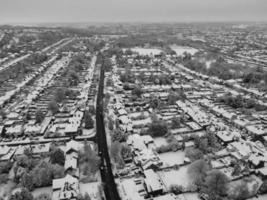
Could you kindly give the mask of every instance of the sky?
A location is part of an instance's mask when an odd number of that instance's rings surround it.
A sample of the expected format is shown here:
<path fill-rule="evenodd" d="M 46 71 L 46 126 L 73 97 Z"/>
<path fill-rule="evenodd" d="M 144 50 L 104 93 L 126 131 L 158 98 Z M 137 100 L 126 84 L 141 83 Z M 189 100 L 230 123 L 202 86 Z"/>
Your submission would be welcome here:
<path fill-rule="evenodd" d="M 73 22 L 178 22 L 233 21 L 267 21 L 267 0 L 0 0 L 0 24 L 17 23 L 44 23 Z"/>

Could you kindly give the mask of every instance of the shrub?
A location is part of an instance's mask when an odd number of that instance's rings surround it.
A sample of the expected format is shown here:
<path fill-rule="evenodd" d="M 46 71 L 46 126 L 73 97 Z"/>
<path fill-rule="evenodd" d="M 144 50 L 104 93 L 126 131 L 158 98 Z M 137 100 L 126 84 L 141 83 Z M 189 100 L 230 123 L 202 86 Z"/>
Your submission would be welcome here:
<path fill-rule="evenodd" d="M 183 193 L 185 189 L 184 188 L 183 186 L 179 185 L 171 185 L 170 188 L 170 192 L 174 193 L 176 195 Z"/>

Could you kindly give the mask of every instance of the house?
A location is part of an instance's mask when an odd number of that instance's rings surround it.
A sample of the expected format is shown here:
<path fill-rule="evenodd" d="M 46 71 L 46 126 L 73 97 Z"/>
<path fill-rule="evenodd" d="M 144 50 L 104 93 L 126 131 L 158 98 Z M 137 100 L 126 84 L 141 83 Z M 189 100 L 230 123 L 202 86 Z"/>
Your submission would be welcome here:
<path fill-rule="evenodd" d="M 248 133 L 252 134 L 256 136 L 260 136 L 267 135 L 267 129 L 261 124 L 257 124 L 253 125 L 249 125 L 244 128 L 248 131 Z"/>
<path fill-rule="evenodd" d="M 234 120 L 233 123 L 237 128 L 243 128 L 247 125 L 249 124 L 249 120 L 248 120 L 245 118 L 238 118 Z"/>
<path fill-rule="evenodd" d="M 263 179 L 261 180 L 267 180 L 267 167 L 263 167 L 265 168 L 261 168 L 256 171 L 258 175 Z"/>
<path fill-rule="evenodd" d="M 36 155 L 44 155 L 49 153 L 50 151 L 50 149 L 51 143 L 44 143 L 42 144 L 30 145 L 30 147 L 32 151 L 33 154 Z"/>
<path fill-rule="evenodd" d="M 134 135 L 129 135 L 128 139 L 127 140 L 127 144 L 131 147 L 133 151 L 141 151 L 145 149 L 147 149 L 148 145 L 152 143 L 154 143 L 154 141 L 152 137 L 148 135 L 142 136 L 141 136 L 137 134 L 132 134 Z"/>
<path fill-rule="evenodd" d="M 190 127 L 192 130 L 193 131 L 198 131 L 202 129 L 202 127 L 200 127 L 197 123 L 193 122 L 189 122 L 185 124 Z"/>
<path fill-rule="evenodd" d="M 134 159 L 134 161 L 136 165 L 140 165 L 143 170 L 154 168 L 158 168 L 163 164 L 160 160 L 160 159 L 156 153 L 154 153 L 154 151 L 150 149 L 145 149 L 139 152 L 136 152 Z"/>
<path fill-rule="evenodd" d="M 119 116 L 126 115 L 127 115 L 127 111 L 124 109 L 122 108 L 117 111 Z"/>
<path fill-rule="evenodd" d="M 65 162 L 64 166 L 65 172 L 67 172 L 73 175 L 73 176 L 77 177 L 79 176 L 78 161 L 78 152 L 81 147 L 81 145 L 80 143 L 73 140 L 72 140 L 68 142 L 65 149 Z"/>
<path fill-rule="evenodd" d="M 82 146 L 83 145 L 78 142 L 74 140 L 70 140 L 70 141 L 66 143 L 65 152 L 65 154 L 69 154 L 73 152 L 77 152 L 78 154 L 79 148 L 80 150 Z"/>
<path fill-rule="evenodd" d="M 7 119 L 11 120 L 15 120 L 19 119 L 20 115 L 19 114 L 15 112 L 13 112 L 9 113 L 6 117 L 7 117 Z"/>
<path fill-rule="evenodd" d="M 225 145 L 232 142 L 238 138 L 242 137 L 241 136 L 238 132 L 235 132 L 231 130 L 225 130 L 223 131 L 218 131 L 216 134 L 216 135 L 223 144 Z"/>
<path fill-rule="evenodd" d="M 230 143 L 227 147 L 227 149 L 231 151 L 231 155 L 238 159 L 239 160 L 248 159 L 249 157 L 252 153 L 251 145 L 248 142 L 244 141 L 237 141 L 239 142 L 234 142 Z"/>
<path fill-rule="evenodd" d="M 64 131 L 67 136 L 75 135 L 78 134 L 78 130 L 81 124 L 84 112 L 83 114 L 83 112 L 78 110 L 78 111 L 75 112 L 71 118 L 69 118 L 69 123 L 66 124 L 65 129 Z"/>
<path fill-rule="evenodd" d="M 256 169 L 264 167 L 265 162 L 267 162 L 267 158 L 265 155 L 265 157 L 259 154 L 253 154 L 248 158 L 248 162 L 250 166 L 250 168 L 252 168 Z"/>
<path fill-rule="evenodd" d="M 6 130 L 6 135 L 8 135 L 10 137 L 17 137 L 22 135 L 23 133 L 23 125 L 21 124 L 17 124 L 10 127 L 7 127 Z"/>
<path fill-rule="evenodd" d="M 144 173 L 145 178 L 144 181 L 144 185 L 147 191 L 147 193 L 151 195 L 152 196 L 157 196 L 162 194 L 163 192 L 164 186 L 163 188 L 163 183 L 158 174 L 153 171 L 152 169 L 147 169 L 149 170 L 145 170 Z"/>
<path fill-rule="evenodd" d="M 63 178 L 59 179 L 54 179 L 52 185 L 53 192 L 52 199 L 53 200 L 77 200 L 79 193 L 79 183 L 78 179 L 68 174 Z"/>
<path fill-rule="evenodd" d="M 10 150 L 10 147 L 6 146 L 0 146 L 0 157 L 7 154 Z"/>
<path fill-rule="evenodd" d="M 38 135 L 42 135 L 40 134 L 41 132 L 41 127 L 42 126 L 31 123 L 27 123 L 29 124 L 25 124 L 24 127 L 24 134 L 28 136 L 30 135 L 34 135 L 34 136 Z"/>
<path fill-rule="evenodd" d="M 0 157 L 0 162 L 6 162 L 12 160 L 15 153 L 17 149 L 17 147 L 11 147 L 13 148 L 9 148 L 8 152 L 6 149 L 5 152 L 7 154 L 2 155 L 2 157 Z"/>
<path fill-rule="evenodd" d="M 78 167 L 78 153 L 74 152 L 70 153 L 72 154 L 66 154 L 65 157 L 65 162 L 64 167 L 65 171 L 70 171 L 68 172 L 77 171 Z"/>

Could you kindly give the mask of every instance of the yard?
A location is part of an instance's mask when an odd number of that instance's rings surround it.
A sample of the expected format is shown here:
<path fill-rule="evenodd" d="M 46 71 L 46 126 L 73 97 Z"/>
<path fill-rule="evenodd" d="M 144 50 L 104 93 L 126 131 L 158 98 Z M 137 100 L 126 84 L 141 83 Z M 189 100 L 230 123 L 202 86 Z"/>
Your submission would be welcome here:
<path fill-rule="evenodd" d="M 154 55 L 157 55 L 161 53 L 162 51 L 160 49 L 152 48 L 142 48 L 137 47 L 130 49 L 134 52 L 136 52 L 140 54 L 141 55 L 152 55 L 150 54 Z"/>
<path fill-rule="evenodd" d="M 188 166 L 189 165 L 179 168 L 178 170 L 162 171 L 158 173 L 166 187 L 167 188 L 174 184 L 183 186 L 186 190 L 190 189 L 193 180 L 192 180 L 187 172 Z"/>
<path fill-rule="evenodd" d="M 255 192 L 257 192 L 262 183 L 261 179 L 260 179 L 256 176 L 255 175 L 251 175 L 251 176 L 243 178 L 239 180 L 233 181 L 230 183 L 229 189 L 229 193 L 233 194 L 235 191 L 235 187 L 242 183 L 242 181 L 243 181 L 248 184 L 247 185 L 250 195 L 255 195 Z"/>
<path fill-rule="evenodd" d="M 185 153 L 184 151 L 178 151 L 176 152 L 168 152 L 159 154 L 160 159 L 163 163 L 164 166 L 167 166 L 180 165 L 184 163 Z"/>
<path fill-rule="evenodd" d="M 52 196 L 52 191 L 53 193 L 51 185 L 50 187 L 46 187 L 38 188 L 32 191 L 32 192 L 33 197 L 36 197 L 40 195 L 41 194 L 47 194 Z"/>
<path fill-rule="evenodd" d="M 178 56 L 181 56 L 186 52 L 192 55 L 193 55 L 198 52 L 198 50 L 194 48 L 190 47 L 184 46 L 171 45 L 170 48 L 174 51 L 175 51 Z"/>
<path fill-rule="evenodd" d="M 141 200 L 145 200 L 144 199 L 139 193 L 139 191 L 144 190 L 144 186 L 143 188 L 142 184 L 138 184 L 138 185 L 135 183 L 133 178 L 129 178 L 125 179 L 121 179 L 120 186 L 121 186 L 120 189 L 121 196 L 125 197 L 121 199 L 125 199 Z"/>
<path fill-rule="evenodd" d="M 2 198 L 7 199 L 12 190 L 16 185 L 13 181 L 8 181 L 8 183 L 6 184 L 1 184 L 0 187 L 0 197 L 4 197 Z"/>
<path fill-rule="evenodd" d="M 100 183 L 98 182 L 93 182 L 89 183 L 80 183 L 80 193 L 83 195 L 85 195 L 87 192 L 91 198 L 94 199 L 98 199 L 99 197 L 99 189 Z"/>
<path fill-rule="evenodd" d="M 265 195 L 259 195 L 258 197 L 254 197 L 247 200 L 266 200 L 267 198 L 267 194 L 263 194 Z"/>
<path fill-rule="evenodd" d="M 156 147 L 159 147 L 163 145 L 167 145 L 169 143 L 165 140 L 167 139 L 163 137 L 157 137 L 155 138 L 154 139 L 154 143 Z"/>
<path fill-rule="evenodd" d="M 186 200 L 200 200 L 199 196 L 198 198 L 198 193 L 185 193 L 183 194 Z"/>

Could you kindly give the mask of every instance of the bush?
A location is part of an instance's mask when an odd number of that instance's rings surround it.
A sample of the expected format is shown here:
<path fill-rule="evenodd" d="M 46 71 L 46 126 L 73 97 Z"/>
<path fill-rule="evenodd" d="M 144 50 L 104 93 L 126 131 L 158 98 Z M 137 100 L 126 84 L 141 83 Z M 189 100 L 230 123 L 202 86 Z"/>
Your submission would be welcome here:
<path fill-rule="evenodd" d="M 50 159 L 52 164 L 58 164 L 62 166 L 64 166 L 65 160 L 65 155 L 63 151 L 61 149 L 57 148 L 53 150 L 50 154 Z"/>
<path fill-rule="evenodd" d="M 48 106 L 48 110 L 49 110 L 53 113 L 51 114 L 56 114 L 59 110 L 58 104 L 54 101 L 50 101 L 52 102 L 49 102 Z"/>
<path fill-rule="evenodd" d="M 178 143 L 180 142 L 175 141 L 177 142 L 174 141 L 166 145 L 163 145 L 159 147 L 156 149 L 157 153 L 164 153 L 172 151 L 175 152 L 181 149 L 182 146 Z"/>
<path fill-rule="evenodd" d="M 93 120 L 91 115 L 87 109 L 84 113 L 84 118 L 85 128 L 88 129 L 92 129 L 94 126 L 94 120 Z"/>
<path fill-rule="evenodd" d="M 115 142 L 115 141 L 124 142 L 127 140 L 128 134 L 120 130 L 121 129 L 116 129 L 111 135 L 112 141 Z"/>
<path fill-rule="evenodd" d="M 176 195 L 183 193 L 185 189 L 184 188 L 183 186 L 179 185 L 171 185 L 170 188 L 170 192 L 175 194 Z"/>
<path fill-rule="evenodd" d="M 21 182 L 22 186 L 26 188 L 30 191 L 34 190 L 35 186 L 34 185 L 33 177 L 34 179 L 33 175 L 32 175 L 28 173 L 24 173 L 21 179 Z"/>
<path fill-rule="evenodd" d="M 36 122 L 37 123 L 41 123 L 43 120 L 45 116 L 44 115 L 42 111 L 38 109 L 36 112 L 35 118 Z"/>
<path fill-rule="evenodd" d="M 42 194 L 38 195 L 35 199 L 34 197 L 34 200 L 51 200 L 51 198 L 49 194 Z"/>
<path fill-rule="evenodd" d="M 65 89 L 61 88 L 57 89 L 54 95 L 55 101 L 59 103 L 61 103 L 66 97 L 65 93 Z"/>
<path fill-rule="evenodd" d="M 109 130 L 113 131 L 114 129 L 114 122 L 111 118 L 110 120 L 109 118 L 108 125 Z"/>
<path fill-rule="evenodd" d="M 9 172 L 13 165 L 11 161 L 8 161 L 7 163 L 0 167 L 0 174 L 5 173 L 9 173 Z"/>
<path fill-rule="evenodd" d="M 136 87 L 132 90 L 132 95 L 134 95 L 138 97 L 142 97 L 141 96 L 143 92 L 140 86 Z"/>
<path fill-rule="evenodd" d="M 181 119 L 177 117 L 174 117 L 173 119 L 172 117 L 171 126 L 173 129 L 178 128 L 182 127 L 181 126 Z"/>
<path fill-rule="evenodd" d="M 148 129 L 148 134 L 154 137 L 158 137 L 163 136 L 168 132 L 167 124 L 164 121 L 160 120 L 153 120 Z"/>
<path fill-rule="evenodd" d="M 242 181 L 239 185 L 235 186 L 234 191 L 233 189 L 234 193 L 235 194 L 231 194 L 230 197 L 235 200 L 243 200 L 248 198 L 250 194 L 249 195 L 249 190 L 248 186 L 246 182 Z"/>
<path fill-rule="evenodd" d="M 188 172 L 191 177 L 194 181 L 194 185 L 195 184 L 200 187 L 202 187 L 204 184 L 205 179 L 206 175 L 210 168 L 210 166 L 203 160 L 197 160 L 190 164 L 190 166 L 188 168 Z"/>
<path fill-rule="evenodd" d="M 260 188 L 259 189 L 259 193 L 262 194 L 263 194 L 267 193 L 267 180 L 263 181 L 263 182 Z"/>
<path fill-rule="evenodd" d="M 227 176 L 222 172 L 218 170 L 212 170 L 208 175 L 205 180 L 205 183 L 207 187 L 208 193 L 210 196 L 214 196 L 216 195 L 220 197 L 221 196 L 226 196 L 228 189 L 228 183 L 229 181 Z"/>
<path fill-rule="evenodd" d="M 16 193 L 10 196 L 9 200 L 33 200 L 33 196 L 30 191 L 25 188 L 21 188 L 23 189 L 19 192 L 16 192 Z"/>
<path fill-rule="evenodd" d="M 21 182 L 22 186 L 23 186 L 29 190 L 31 191 L 35 188 L 49 186 L 52 184 L 52 180 L 54 179 L 61 178 L 64 176 L 64 168 L 61 166 L 57 164 L 54 165 L 50 163 L 43 161 L 41 161 L 35 168 L 28 173 L 26 172 L 22 175 Z"/>
<path fill-rule="evenodd" d="M 8 181 L 9 174 L 0 174 L 0 184 L 6 184 Z"/>
<path fill-rule="evenodd" d="M 186 149 L 185 156 L 187 157 L 192 161 L 194 161 L 202 158 L 204 155 L 201 150 L 194 148 L 189 148 L 191 149 Z"/>
<path fill-rule="evenodd" d="M 84 167 L 83 172 L 86 176 L 87 175 L 90 173 L 95 174 L 99 168 L 100 163 L 100 159 L 98 155 L 97 156 L 97 152 L 92 149 L 90 145 L 86 142 L 84 145 L 84 149 L 83 152 L 79 152 L 79 164 L 85 163 L 85 167 Z"/>

